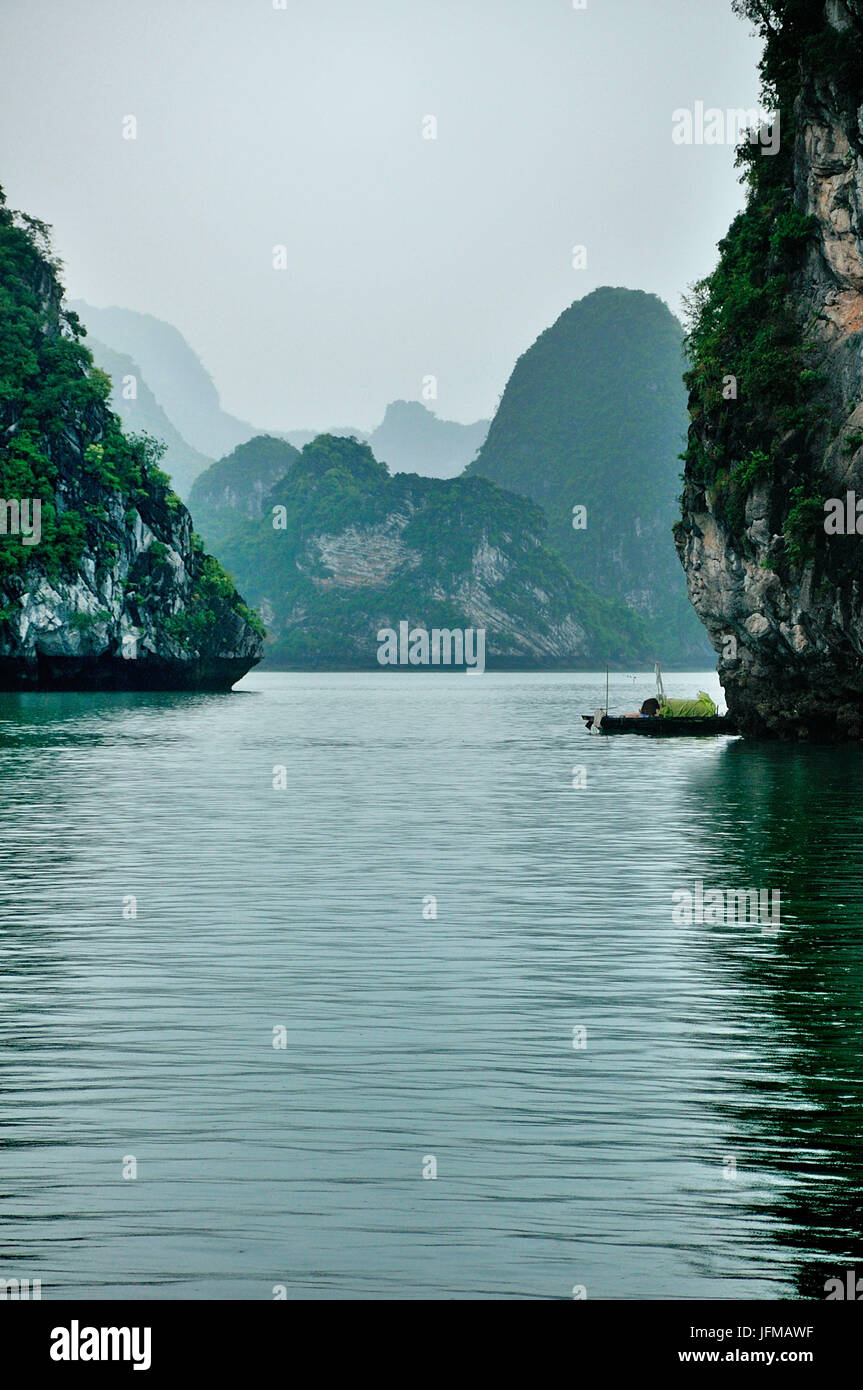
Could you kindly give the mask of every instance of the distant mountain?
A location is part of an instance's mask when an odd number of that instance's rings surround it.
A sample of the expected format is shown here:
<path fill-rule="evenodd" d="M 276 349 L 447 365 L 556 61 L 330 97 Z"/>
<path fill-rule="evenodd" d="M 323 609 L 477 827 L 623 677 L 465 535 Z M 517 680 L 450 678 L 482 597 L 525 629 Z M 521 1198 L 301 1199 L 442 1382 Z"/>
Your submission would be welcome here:
<path fill-rule="evenodd" d="M 112 382 L 110 406 L 119 417 L 126 433 L 145 433 L 164 442 L 167 450 L 159 465 L 170 477 L 175 490 L 183 500 L 187 499 L 194 479 L 211 465 L 212 460 L 191 447 L 173 425 L 149 388 L 138 364 L 129 357 L 114 351 L 88 334 L 86 341 L 97 367 L 109 375 Z M 128 398 L 133 389 L 134 397 Z"/>
<path fill-rule="evenodd" d="M 289 443 L 299 451 L 319 435 L 320 431 L 310 430 L 299 430 L 283 431 L 276 429 L 260 431 L 258 437 L 263 436 L 277 437 Z"/>
<path fill-rule="evenodd" d="M 392 472 L 417 473 L 422 476 L 448 478 L 457 476 L 474 457 L 486 437 L 490 421 L 482 420 L 467 425 L 441 419 L 419 401 L 396 400 L 387 406 L 382 422 L 370 433 L 351 426 L 329 427 L 325 433 L 338 437 L 349 437 L 368 442 L 377 458 L 387 463 Z M 322 432 L 273 430 L 268 432 L 302 448 Z"/>
<path fill-rule="evenodd" d="M 600 592 L 621 600 L 645 618 L 657 658 L 677 663 L 713 661 L 711 651 L 687 598 L 671 529 L 678 511 L 682 450 L 688 424 L 681 325 L 656 295 L 620 288 L 602 288 L 570 306 L 516 363 L 485 442 L 467 474 L 482 476 L 538 502 L 549 516 L 549 537 L 578 579 Z M 584 519 L 575 508 L 586 507 L 586 528 L 574 530 L 573 521 Z"/>
<path fill-rule="evenodd" d="M 367 442 L 369 438 L 369 433 L 354 426 L 333 426 L 323 430 L 319 429 L 291 430 L 270 429 L 259 431 L 259 435 L 266 435 L 284 440 L 300 450 L 315 439 L 325 433 L 337 437 L 348 437 Z"/>
<path fill-rule="evenodd" d="M 165 462 L 183 496 L 208 460 L 224 458 L 238 445 L 262 434 L 282 439 L 300 449 L 320 435 L 320 430 L 261 429 L 222 410 L 217 389 L 194 350 L 175 327 L 148 314 L 116 307 L 98 308 L 80 299 L 67 306 L 80 317 L 96 360 L 112 377 L 130 374 L 125 361 L 131 358 L 137 378 L 145 385 L 137 403 L 124 401 L 116 384 L 112 403 L 129 430 L 145 430 L 168 443 L 170 455 Z M 395 401 L 387 407 L 383 421 L 372 434 L 352 426 L 329 426 L 329 435 L 370 441 L 378 457 L 383 458 L 396 471 L 439 477 L 454 477 L 473 459 L 488 430 L 488 420 L 466 425 L 440 419 L 419 402 Z M 109 353 L 115 354 L 113 365 L 107 365 Z"/>
<path fill-rule="evenodd" d="M 424 476 L 447 478 L 457 476 L 473 459 L 486 437 L 490 421 L 482 420 L 468 425 L 440 419 L 420 402 L 399 400 L 388 405 L 382 422 L 368 438 L 376 457 L 386 462 L 394 472 L 414 472 Z"/>
<path fill-rule="evenodd" d="M 182 437 L 196 450 L 212 458 L 219 458 L 260 431 L 223 411 L 215 385 L 197 355 L 176 328 L 150 315 L 116 307 L 98 308 L 80 300 L 70 302 L 68 307 L 77 313 L 88 332 L 113 351 L 129 357 L 140 367 L 143 377 L 156 400 Z"/>
<path fill-rule="evenodd" d="M 262 516 L 264 499 L 274 484 L 284 478 L 300 456 L 300 452 L 284 440 L 270 436 L 257 436 L 251 440 L 239 446 L 226 457 L 211 465 L 195 482 L 189 501 L 194 516 L 199 519 L 210 511 L 227 512 L 258 521 Z"/>
<path fill-rule="evenodd" d="M 255 489 L 238 485 L 236 474 L 248 478 L 278 464 L 277 440 L 255 440 L 209 470 L 194 488 L 195 526 L 259 607 L 269 633 L 266 658 L 274 666 L 377 668 L 377 632 L 403 623 L 426 628 L 484 628 L 487 634 L 487 663 L 493 668 L 591 668 L 612 653 L 620 663 L 642 663 L 650 657 L 641 619 L 617 602 L 594 595 L 544 544 L 546 521 L 540 509 L 480 478 L 436 479 L 390 473 L 366 445 L 354 439 L 321 436 L 306 446 L 263 500 L 261 519 L 249 519 L 249 501 Z"/>

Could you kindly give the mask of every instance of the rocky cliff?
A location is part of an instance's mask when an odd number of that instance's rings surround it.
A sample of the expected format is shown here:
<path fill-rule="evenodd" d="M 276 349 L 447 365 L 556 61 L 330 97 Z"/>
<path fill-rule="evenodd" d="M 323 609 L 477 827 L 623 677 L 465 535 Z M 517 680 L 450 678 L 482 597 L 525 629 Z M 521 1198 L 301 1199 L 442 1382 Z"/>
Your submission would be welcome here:
<path fill-rule="evenodd" d="M 216 561 L 204 553 L 192 530 L 191 518 L 157 466 L 159 450 L 144 438 L 127 437 L 107 404 L 111 385 L 83 345 L 78 318 L 62 309 L 62 293 L 44 225 L 8 209 L 0 189 L 0 655 L 0 689 L 226 689 L 260 659 L 263 628 Z"/>
<path fill-rule="evenodd" d="M 676 528 L 677 549 L 686 571 L 690 596 L 719 656 L 719 672 L 730 708 L 746 732 L 789 737 L 856 738 L 863 736 L 863 544 L 853 519 L 849 534 L 825 532 L 825 515 L 863 496 L 863 5 L 857 0 L 737 0 L 737 12 L 755 22 L 765 41 L 762 69 L 765 105 L 780 114 L 780 152 L 767 154 L 764 143 L 745 141 L 738 155 L 747 185 L 747 205 L 720 244 L 720 264 L 692 295 L 690 330 L 690 417 L 682 517 Z"/>

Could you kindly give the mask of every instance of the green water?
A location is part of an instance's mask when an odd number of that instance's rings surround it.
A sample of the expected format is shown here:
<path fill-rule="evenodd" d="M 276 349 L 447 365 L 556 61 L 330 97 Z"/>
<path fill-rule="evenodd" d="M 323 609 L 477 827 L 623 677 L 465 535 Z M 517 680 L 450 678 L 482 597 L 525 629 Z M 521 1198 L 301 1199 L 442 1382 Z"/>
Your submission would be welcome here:
<path fill-rule="evenodd" d="M 741 741 L 590 738 L 578 717 L 604 701 L 604 679 L 572 675 L 258 675 L 230 696 L 4 696 L 0 710 L 0 1277 L 41 1278 L 44 1296 L 265 1298 L 283 1285 L 289 1297 L 568 1297 L 581 1285 L 590 1298 L 823 1297 L 823 1281 L 861 1261 L 863 755 L 858 750 L 746 745 Z M 779 890 L 781 930 L 739 920 L 710 925 L 673 920 L 673 895 L 701 880 L 706 888 Z M 611 708 L 631 708 L 650 692 L 650 682 L 612 677 Z M 669 694 L 717 688 L 713 676 L 668 677 Z"/>

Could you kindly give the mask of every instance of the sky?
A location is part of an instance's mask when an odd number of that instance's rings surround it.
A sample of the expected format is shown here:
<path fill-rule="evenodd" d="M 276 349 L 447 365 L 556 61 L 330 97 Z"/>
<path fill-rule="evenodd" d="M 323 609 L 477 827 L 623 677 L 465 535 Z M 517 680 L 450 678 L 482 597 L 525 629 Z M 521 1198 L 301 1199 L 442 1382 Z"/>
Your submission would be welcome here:
<path fill-rule="evenodd" d="M 10 204 L 51 223 L 69 297 L 148 312 L 177 326 L 203 360 L 228 410 L 264 428 L 375 427 L 391 399 L 420 399 L 432 376 L 438 394 L 425 400 L 443 418 L 466 421 L 492 415 L 517 358 L 568 305 L 603 284 L 656 292 L 679 314 L 686 289 L 715 264 L 715 246 L 743 201 L 731 144 L 675 144 L 673 113 L 681 109 L 757 107 L 759 42 L 722 0 L 558 0 L 0 0 L 0 180 Z"/>

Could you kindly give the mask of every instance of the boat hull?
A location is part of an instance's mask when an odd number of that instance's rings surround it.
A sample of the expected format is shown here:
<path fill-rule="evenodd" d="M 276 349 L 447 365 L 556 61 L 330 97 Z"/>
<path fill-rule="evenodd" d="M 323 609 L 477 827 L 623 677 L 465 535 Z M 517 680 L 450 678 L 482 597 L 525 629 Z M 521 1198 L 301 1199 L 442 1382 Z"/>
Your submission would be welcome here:
<path fill-rule="evenodd" d="M 600 733 L 605 734 L 630 734 L 661 737 L 678 736 L 699 736 L 739 733 L 734 720 L 730 716 L 694 717 L 662 717 L 644 716 L 632 718 L 605 715 L 600 722 Z M 594 716 L 583 715 L 587 731 L 593 731 Z"/>

